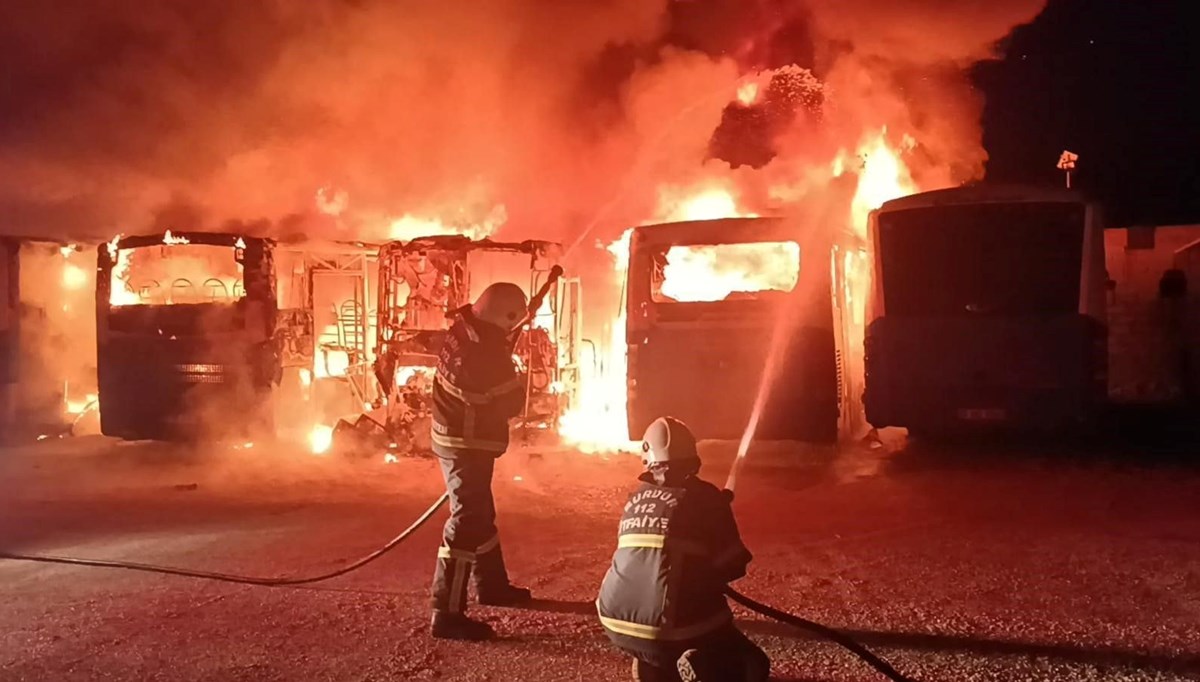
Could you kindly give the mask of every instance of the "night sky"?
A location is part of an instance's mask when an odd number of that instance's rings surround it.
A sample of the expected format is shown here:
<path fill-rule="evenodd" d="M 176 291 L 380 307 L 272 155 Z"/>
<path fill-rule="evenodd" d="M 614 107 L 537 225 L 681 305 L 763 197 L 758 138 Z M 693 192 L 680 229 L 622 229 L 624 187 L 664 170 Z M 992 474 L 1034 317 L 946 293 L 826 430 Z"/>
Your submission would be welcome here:
<path fill-rule="evenodd" d="M 1064 148 L 1081 156 L 1071 183 L 1105 204 L 1112 225 L 1200 223 L 1200 100 L 1195 26 L 1188 3 L 1177 0 L 1051 0 L 1045 12 L 1032 24 L 1017 29 L 1009 39 L 1004 60 L 978 65 L 974 79 L 987 98 L 984 120 L 989 180 L 1061 184 L 1065 180 L 1054 165 Z"/>

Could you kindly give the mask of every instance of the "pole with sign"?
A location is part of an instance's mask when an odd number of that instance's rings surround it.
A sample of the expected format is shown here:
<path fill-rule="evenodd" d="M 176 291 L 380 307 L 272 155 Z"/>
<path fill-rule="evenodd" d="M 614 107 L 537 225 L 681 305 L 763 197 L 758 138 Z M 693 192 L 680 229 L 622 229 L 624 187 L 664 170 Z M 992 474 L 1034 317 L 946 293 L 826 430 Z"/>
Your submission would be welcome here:
<path fill-rule="evenodd" d="M 1058 162 L 1057 167 L 1065 172 L 1066 180 L 1066 186 L 1069 190 L 1071 186 L 1071 173 L 1075 168 L 1078 155 L 1069 151 L 1064 150 L 1061 155 Z"/>

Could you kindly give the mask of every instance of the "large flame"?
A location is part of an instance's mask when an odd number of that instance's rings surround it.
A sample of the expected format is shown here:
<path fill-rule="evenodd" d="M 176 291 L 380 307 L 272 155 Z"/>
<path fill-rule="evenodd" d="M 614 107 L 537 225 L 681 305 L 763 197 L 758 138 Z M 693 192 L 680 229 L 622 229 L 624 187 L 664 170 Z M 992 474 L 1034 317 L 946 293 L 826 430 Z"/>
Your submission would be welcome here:
<path fill-rule="evenodd" d="M 869 213 L 887 201 L 914 193 L 918 191 L 909 171 L 898 152 L 888 144 L 886 127 L 864 137 L 853 155 L 859 160 L 855 168 L 847 169 L 849 153 L 844 151 L 834 160 L 834 175 L 840 175 L 850 169 L 858 173 L 858 183 L 851 207 L 850 224 L 854 233 L 865 238 Z M 907 148 L 913 144 L 912 138 L 905 136 L 903 146 Z"/>
<path fill-rule="evenodd" d="M 625 314 L 624 301 L 620 301 L 618 312 L 607 331 L 604 345 L 597 344 L 595 363 L 583 363 L 577 403 L 560 417 L 559 432 L 563 440 L 586 453 L 634 451 L 634 443 L 627 438 L 627 412 Z M 623 284 L 628 266 L 629 246 L 633 229 L 627 229 L 620 238 L 607 246 L 614 259 L 614 273 L 617 284 Z"/>
<path fill-rule="evenodd" d="M 668 249 L 660 292 L 662 296 L 679 302 L 720 301 L 736 293 L 749 293 L 765 291 L 790 291 L 797 283 L 799 272 L 799 245 L 793 241 L 703 246 L 675 246 Z"/>
<path fill-rule="evenodd" d="M 401 241 L 433 236 L 462 235 L 474 240 L 487 238 L 507 221 L 507 211 L 505 205 L 497 204 L 480 218 L 471 220 L 445 220 L 439 217 L 407 214 L 390 221 L 387 230 L 387 236 L 390 240 Z"/>

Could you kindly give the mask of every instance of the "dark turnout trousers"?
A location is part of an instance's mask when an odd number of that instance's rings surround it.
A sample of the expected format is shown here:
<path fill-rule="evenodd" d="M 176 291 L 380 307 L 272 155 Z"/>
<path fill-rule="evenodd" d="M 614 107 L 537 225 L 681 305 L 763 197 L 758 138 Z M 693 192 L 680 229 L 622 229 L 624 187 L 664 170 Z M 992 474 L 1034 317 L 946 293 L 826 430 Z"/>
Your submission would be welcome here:
<path fill-rule="evenodd" d="M 450 516 L 444 527 L 442 545 L 439 549 L 432 590 L 432 604 L 435 611 L 465 613 L 469 580 L 474 572 L 477 590 L 480 594 L 507 588 L 509 583 L 495 523 L 496 512 L 491 487 L 496 453 L 481 451 L 459 450 L 449 457 L 439 451 L 439 461 L 450 499 Z"/>

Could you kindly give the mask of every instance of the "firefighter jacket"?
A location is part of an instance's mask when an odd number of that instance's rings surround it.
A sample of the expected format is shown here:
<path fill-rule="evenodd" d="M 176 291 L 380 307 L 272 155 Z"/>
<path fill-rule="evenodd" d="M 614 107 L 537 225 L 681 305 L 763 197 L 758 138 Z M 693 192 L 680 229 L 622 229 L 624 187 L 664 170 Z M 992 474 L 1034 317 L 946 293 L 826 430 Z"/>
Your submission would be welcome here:
<path fill-rule="evenodd" d="M 597 601 L 600 622 L 617 645 L 631 649 L 653 650 L 660 645 L 678 646 L 731 624 L 732 615 L 723 592 L 727 583 L 743 576 L 751 556 L 740 537 L 731 508 L 732 495 L 692 475 L 685 479 L 680 488 L 657 485 L 651 473 L 640 476 L 641 485 L 627 500 L 619 527 L 618 542 L 612 565 L 603 581 Z"/>
<path fill-rule="evenodd" d="M 476 319 L 468 307 L 456 312 L 456 319 L 448 332 L 440 350 L 434 379 L 431 436 L 435 451 L 442 456 L 453 456 L 457 451 L 468 450 L 491 452 L 498 456 L 507 449 L 509 437 L 508 420 L 521 413 L 525 400 L 524 379 L 515 369 L 510 348 L 504 330 Z"/>

